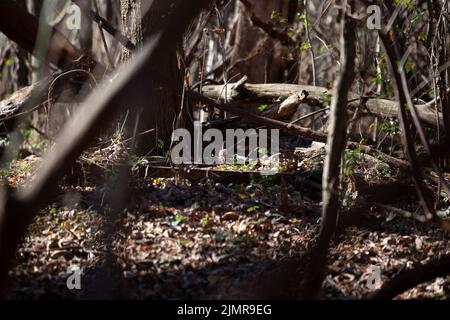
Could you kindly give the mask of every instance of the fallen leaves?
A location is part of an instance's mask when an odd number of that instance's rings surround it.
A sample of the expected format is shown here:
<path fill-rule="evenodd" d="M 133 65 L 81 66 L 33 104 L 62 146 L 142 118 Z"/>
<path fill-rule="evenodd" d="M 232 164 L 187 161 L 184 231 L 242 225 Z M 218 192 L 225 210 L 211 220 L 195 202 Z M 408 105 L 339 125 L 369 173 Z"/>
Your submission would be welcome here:
<path fill-rule="evenodd" d="M 229 290 L 249 280 L 273 262 L 293 257 L 306 250 L 317 232 L 320 208 L 316 189 L 300 180 L 282 187 L 269 178 L 256 179 L 248 184 L 221 184 L 207 180 L 200 183 L 177 183 L 171 179 L 155 179 L 142 181 L 136 191 L 136 203 L 122 214 L 118 223 L 121 228 L 110 244 L 106 241 L 104 228 L 109 209 L 102 207 L 103 188 L 93 185 L 62 189 L 59 201 L 43 211 L 30 227 L 28 234 L 17 254 L 17 265 L 10 271 L 15 283 L 10 292 L 12 298 L 64 297 L 74 299 L 88 297 L 95 284 L 94 279 L 102 272 L 106 253 L 112 253 L 119 287 L 126 291 L 125 296 L 137 298 L 224 298 Z M 324 284 L 326 298 L 359 298 L 367 296 L 372 290 L 367 284 L 372 275 L 370 266 L 379 267 L 381 282 L 387 281 L 403 270 L 412 268 L 419 263 L 425 263 L 437 255 L 450 252 L 448 234 L 432 226 L 421 225 L 394 214 L 387 219 L 385 214 L 380 214 L 374 209 L 372 213 L 378 220 L 380 225 L 345 229 L 332 247 L 329 258 L 329 271 Z M 450 297 L 450 279 L 446 277 L 418 286 L 396 297 L 400 299 L 420 298 L 446 299 Z M 73 265 L 83 267 L 85 291 L 73 292 L 66 289 L 67 269 Z M 33 171 L 23 170 L 23 176 L 16 173 L 11 175 L 9 183 L 19 183 Z M 289 210 L 281 210 L 281 192 L 287 193 L 289 198 Z M 320 165 L 319 157 L 300 162 L 303 170 L 314 164 Z"/>

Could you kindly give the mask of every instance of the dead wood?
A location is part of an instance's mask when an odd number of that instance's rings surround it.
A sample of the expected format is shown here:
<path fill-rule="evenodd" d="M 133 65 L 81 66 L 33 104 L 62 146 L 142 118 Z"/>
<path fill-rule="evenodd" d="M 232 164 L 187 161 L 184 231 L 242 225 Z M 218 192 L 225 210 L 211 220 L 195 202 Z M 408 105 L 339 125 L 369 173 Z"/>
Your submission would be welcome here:
<path fill-rule="evenodd" d="M 242 108 L 238 105 L 230 104 L 225 105 L 205 96 L 193 91 L 189 91 L 188 94 L 191 99 L 202 103 L 202 104 L 207 105 L 243 118 L 247 120 L 270 128 L 279 129 L 285 133 L 303 137 L 309 139 L 320 142 L 327 142 L 327 135 L 321 132 L 316 131 L 296 125 L 260 116 L 248 111 L 244 108 Z M 391 165 L 396 168 L 408 169 L 409 167 L 408 162 L 396 158 L 374 149 L 369 146 L 361 145 L 360 143 L 348 141 L 347 144 L 347 148 L 353 150 L 358 149 L 365 153 L 369 154 Z M 201 105 L 196 105 L 197 107 L 201 107 Z"/>
<path fill-rule="evenodd" d="M 397 295 L 422 283 L 433 280 L 438 277 L 444 277 L 450 274 L 450 253 L 433 260 L 426 264 L 422 264 L 410 270 L 405 271 L 384 284 L 378 291 L 369 296 L 370 299 L 381 300 L 394 299 Z"/>
<path fill-rule="evenodd" d="M 55 73 L 30 86 L 21 89 L 6 99 L 0 102 L 0 121 L 4 122 L 24 113 L 35 110 L 46 103 L 49 97 L 53 100 L 62 98 L 62 102 L 67 101 L 74 102 L 85 81 L 92 78 L 101 79 L 106 69 L 92 58 L 84 55 L 82 51 L 74 46 L 70 42 L 64 35 L 54 28 L 47 26 L 51 31 L 52 35 L 47 46 L 48 50 L 44 56 L 38 57 L 46 63 L 52 64 L 64 71 Z M 6 0 L 0 2 L 0 30 L 11 40 L 15 42 L 29 53 L 34 54 L 40 23 L 36 17 L 30 14 L 14 1 Z M 65 93 L 65 97 L 61 97 L 62 93 Z"/>
<path fill-rule="evenodd" d="M 80 97 L 88 96 L 88 92 L 104 74 L 104 67 L 96 63 L 86 56 L 82 56 L 81 58 L 74 61 L 66 68 L 62 71 L 58 71 L 47 77 L 46 77 L 32 85 L 20 89 L 4 100 L 0 101 L 0 121 L 7 125 L 16 118 L 45 106 L 48 102 L 80 102 Z M 83 86 L 87 81 L 91 86 Z"/>
<path fill-rule="evenodd" d="M 306 92 L 308 97 L 300 102 L 310 106 L 320 108 L 325 108 L 331 102 L 331 91 L 326 88 L 322 87 L 303 85 L 274 83 L 270 84 L 254 84 L 246 83 L 242 84 L 232 83 L 227 85 L 226 91 L 223 85 L 207 85 L 203 87 L 202 91 L 204 95 L 212 99 L 244 104 L 255 102 L 265 103 L 278 99 L 284 100 L 296 94 Z M 359 107 L 371 114 L 379 117 L 398 118 L 398 102 L 392 100 L 377 98 L 360 97 L 350 92 L 348 102 L 348 107 L 353 110 Z M 436 127 L 437 123 L 436 116 L 436 112 L 429 103 L 416 105 L 418 116 L 421 122 L 431 127 Z M 440 125 L 443 126 L 441 113 L 439 115 Z"/>

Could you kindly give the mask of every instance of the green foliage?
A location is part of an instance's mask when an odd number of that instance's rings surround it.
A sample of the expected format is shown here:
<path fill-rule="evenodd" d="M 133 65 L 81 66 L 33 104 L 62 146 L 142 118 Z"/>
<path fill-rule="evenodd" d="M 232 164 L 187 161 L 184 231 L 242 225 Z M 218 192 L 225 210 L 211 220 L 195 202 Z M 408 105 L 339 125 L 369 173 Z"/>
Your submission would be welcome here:
<path fill-rule="evenodd" d="M 267 104 L 261 104 L 258 108 L 259 111 L 262 112 L 266 111 L 269 107 Z"/>
<path fill-rule="evenodd" d="M 13 61 L 11 57 L 7 57 L 5 61 L 5 65 L 8 66 L 10 66 L 11 65 Z"/>
<path fill-rule="evenodd" d="M 306 12 L 298 12 L 296 17 L 298 21 L 302 22 L 305 26 L 306 27 L 310 27 L 310 22 L 308 21 Z"/>
<path fill-rule="evenodd" d="M 450 207 L 444 210 L 439 210 L 435 213 L 440 217 L 442 218 L 446 218 L 450 217 Z"/>
<path fill-rule="evenodd" d="M 203 226 L 207 226 L 209 222 L 209 214 L 207 213 L 202 217 L 201 222 L 201 223 Z"/>
<path fill-rule="evenodd" d="M 406 60 L 408 61 L 406 61 L 404 66 L 404 70 L 408 73 L 412 72 L 412 71 L 414 67 L 414 63 L 409 59 Z"/>
<path fill-rule="evenodd" d="M 135 166 L 144 165 L 148 163 L 148 162 L 146 158 L 147 157 L 141 156 L 132 155 L 129 159 L 129 161 L 130 165 Z"/>
<path fill-rule="evenodd" d="M 163 140 L 159 139 L 157 139 L 156 144 L 156 146 L 157 150 L 161 152 L 161 153 L 165 153 L 165 144 Z"/>
<path fill-rule="evenodd" d="M 378 84 L 382 84 L 386 81 L 385 80 L 383 76 L 383 73 L 381 72 L 377 72 L 373 78 L 372 77 L 372 82 L 375 84 L 380 85 Z"/>
<path fill-rule="evenodd" d="M 174 217 L 175 218 L 171 221 L 171 225 L 173 226 L 177 226 L 181 224 L 184 219 L 184 217 L 181 213 L 177 212 Z"/>
<path fill-rule="evenodd" d="M 359 146 L 353 150 L 347 150 L 344 155 L 344 173 L 346 177 L 349 177 L 353 175 L 361 158 L 362 153 L 361 152 L 361 147 Z"/>
<path fill-rule="evenodd" d="M 394 135 L 398 133 L 399 131 L 399 125 L 396 121 L 390 120 L 386 120 L 382 122 L 378 127 L 381 131 L 390 135 Z"/>
<path fill-rule="evenodd" d="M 326 104 L 331 104 L 332 98 L 332 94 L 329 92 L 322 92 L 321 95 L 321 101 L 322 99 L 325 103 Z"/>
<path fill-rule="evenodd" d="M 299 47 L 300 50 L 303 51 L 310 49 L 310 45 L 308 41 L 306 40 L 302 42 Z"/>
<path fill-rule="evenodd" d="M 253 205 L 245 211 L 247 211 L 247 213 L 251 213 L 256 211 L 256 210 L 260 208 L 260 206 L 256 204 L 254 205 Z"/>
<path fill-rule="evenodd" d="M 414 0 L 395 0 L 394 3 L 397 6 L 401 5 L 402 3 L 405 4 L 408 9 L 412 10 L 414 9 L 416 5 Z"/>
<path fill-rule="evenodd" d="M 281 15 L 281 13 L 275 10 L 271 12 L 271 20 L 275 23 L 279 23 L 277 24 L 284 25 L 288 23 L 288 19 Z"/>
<path fill-rule="evenodd" d="M 265 188 L 267 188 L 273 185 L 274 183 L 274 176 L 270 175 L 265 175 L 267 176 L 260 176 L 258 180 L 257 179 L 257 184 L 259 184 Z"/>

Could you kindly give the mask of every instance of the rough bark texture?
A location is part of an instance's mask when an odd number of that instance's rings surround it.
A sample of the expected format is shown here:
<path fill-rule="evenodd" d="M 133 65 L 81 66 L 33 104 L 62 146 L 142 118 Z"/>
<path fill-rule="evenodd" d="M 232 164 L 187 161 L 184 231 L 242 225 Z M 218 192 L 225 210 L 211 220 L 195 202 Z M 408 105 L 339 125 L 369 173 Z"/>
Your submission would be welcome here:
<path fill-rule="evenodd" d="M 300 85 L 279 83 L 257 84 L 246 83 L 238 88 L 234 83 L 227 86 L 227 97 L 224 96 L 225 92 L 223 85 L 207 85 L 203 87 L 203 93 L 210 98 L 233 102 L 261 102 L 275 98 L 279 98 L 284 99 L 296 93 L 300 93 L 307 90 L 308 96 L 305 103 L 310 106 L 317 108 L 321 108 L 328 104 L 328 100 L 331 95 L 331 91 L 323 87 L 316 86 Z M 373 114 L 382 117 L 394 118 L 398 116 L 398 102 L 386 99 L 360 99 L 358 95 L 349 93 L 348 100 L 349 98 L 348 107 L 353 110 L 357 107 L 364 107 Z M 431 104 L 416 105 L 419 119 L 425 124 L 434 128 L 437 124 L 436 113 Z M 439 115 L 440 123 L 442 127 L 442 115 Z"/>
<path fill-rule="evenodd" d="M 177 63 L 176 52 L 170 52 L 160 61 L 152 67 L 151 73 L 160 76 L 151 78 L 147 83 L 148 100 L 146 104 L 139 107 L 139 111 L 131 121 L 132 134 L 137 134 L 148 131 L 150 129 L 155 129 L 155 131 L 148 134 L 142 135 L 137 139 L 137 149 L 138 153 L 155 152 L 157 143 L 164 142 L 164 147 L 168 146 L 176 119 L 178 115 L 181 103 L 180 100 L 182 85 L 180 73 Z M 160 31 L 163 26 L 167 23 L 168 17 L 164 12 L 170 12 L 174 5 L 179 5 L 180 1 L 154 0 L 156 1 L 144 0 L 121 0 L 121 8 L 123 32 L 139 49 L 144 42 L 148 41 Z M 122 54 L 122 60 L 125 62 L 129 60 L 132 54 L 128 49 L 124 48 Z M 144 126 L 148 119 L 151 119 L 149 127 Z"/>

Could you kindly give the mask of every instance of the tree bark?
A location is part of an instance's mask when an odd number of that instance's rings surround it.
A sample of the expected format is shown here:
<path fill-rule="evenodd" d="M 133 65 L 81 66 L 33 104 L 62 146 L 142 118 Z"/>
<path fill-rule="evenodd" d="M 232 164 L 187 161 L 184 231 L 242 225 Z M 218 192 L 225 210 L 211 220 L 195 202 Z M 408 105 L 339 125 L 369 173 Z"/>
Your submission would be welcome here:
<path fill-rule="evenodd" d="M 151 74 L 157 74 L 161 77 L 150 77 L 146 85 L 148 96 L 147 105 L 140 105 L 130 122 L 130 134 L 134 136 L 154 128 L 153 132 L 141 135 L 136 140 L 137 154 L 157 153 L 157 146 L 164 142 L 164 150 L 168 147 L 175 122 L 179 113 L 181 104 L 182 78 L 177 63 L 176 52 L 170 52 L 156 64 L 152 66 Z M 166 24 L 168 19 L 167 12 L 171 11 L 172 2 L 165 0 L 121 0 L 121 9 L 123 33 L 139 48 L 157 34 Z M 126 63 L 131 58 L 132 54 L 127 48 L 123 48 L 122 55 L 122 61 Z M 177 0 L 174 4 L 179 5 L 182 0 Z"/>
<path fill-rule="evenodd" d="M 250 103 L 254 102 L 263 103 L 278 98 L 285 99 L 294 94 L 304 91 L 308 92 L 308 97 L 304 103 L 314 107 L 323 108 L 330 102 L 328 100 L 331 95 L 331 91 L 323 87 L 315 86 L 289 84 L 279 83 L 257 84 L 245 83 L 238 87 L 233 83 L 228 84 L 225 97 L 224 85 L 207 85 L 203 87 L 203 94 L 213 99 L 219 99 L 223 101 L 245 103 Z M 361 112 L 364 112 L 364 108 L 372 114 L 381 117 L 385 117 L 394 118 L 398 117 L 398 103 L 394 100 L 370 98 L 360 98 L 357 94 L 349 93 L 348 98 L 349 100 L 347 104 L 352 111 L 358 107 L 364 107 Z M 433 110 L 431 102 L 426 104 L 416 105 L 419 119 L 428 126 L 433 127 L 437 126 L 436 112 Z M 443 127 L 442 114 L 439 112 L 439 122 L 441 127 Z"/>

